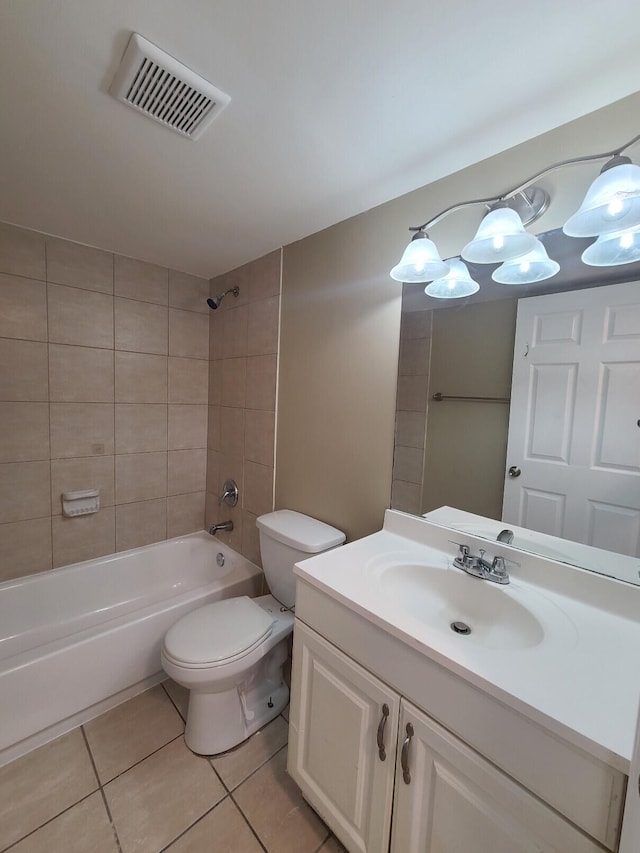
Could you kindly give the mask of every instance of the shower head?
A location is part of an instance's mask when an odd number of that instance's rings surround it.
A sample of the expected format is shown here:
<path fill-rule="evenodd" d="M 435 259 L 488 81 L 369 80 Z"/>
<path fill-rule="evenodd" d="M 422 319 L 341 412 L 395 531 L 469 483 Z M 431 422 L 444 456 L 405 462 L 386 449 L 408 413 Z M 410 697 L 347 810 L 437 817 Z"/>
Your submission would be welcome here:
<path fill-rule="evenodd" d="M 216 310 L 220 305 L 224 297 L 230 293 L 234 293 L 233 294 L 236 299 L 239 293 L 239 286 L 234 287 L 229 289 L 222 294 L 206 300 L 208 305 L 212 310 Z"/>

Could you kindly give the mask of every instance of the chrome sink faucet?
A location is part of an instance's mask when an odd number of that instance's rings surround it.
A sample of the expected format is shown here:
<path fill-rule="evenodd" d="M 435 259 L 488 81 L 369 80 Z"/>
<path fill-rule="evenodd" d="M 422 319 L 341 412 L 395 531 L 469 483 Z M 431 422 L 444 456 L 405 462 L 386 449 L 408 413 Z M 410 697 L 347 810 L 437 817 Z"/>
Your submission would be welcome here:
<path fill-rule="evenodd" d="M 454 566 L 475 577 L 492 582 L 504 585 L 509 583 L 510 579 L 506 567 L 506 563 L 518 564 L 500 555 L 496 555 L 491 562 L 483 557 L 487 551 L 479 549 L 478 555 L 471 555 L 469 545 L 455 542 L 451 542 L 459 547 L 458 554 L 453 561 Z"/>

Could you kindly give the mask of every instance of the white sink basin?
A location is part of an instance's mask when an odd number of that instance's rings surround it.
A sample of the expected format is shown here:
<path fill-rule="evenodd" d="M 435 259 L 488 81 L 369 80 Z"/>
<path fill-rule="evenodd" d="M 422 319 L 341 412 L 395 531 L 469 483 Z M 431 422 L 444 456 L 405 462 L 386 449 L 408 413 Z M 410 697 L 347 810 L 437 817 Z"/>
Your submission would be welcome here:
<path fill-rule="evenodd" d="M 575 640 L 575 630 L 567 615 L 544 596 L 527 587 L 517 584 L 503 586 L 473 577 L 454 567 L 442 568 L 419 563 L 401 564 L 391 563 L 377 565 L 374 570 L 380 592 L 389 604 L 423 623 L 430 629 L 456 637 L 461 644 L 468 643 L 489 649 L 507 651 L 532 647 L 550 639 Z"/>

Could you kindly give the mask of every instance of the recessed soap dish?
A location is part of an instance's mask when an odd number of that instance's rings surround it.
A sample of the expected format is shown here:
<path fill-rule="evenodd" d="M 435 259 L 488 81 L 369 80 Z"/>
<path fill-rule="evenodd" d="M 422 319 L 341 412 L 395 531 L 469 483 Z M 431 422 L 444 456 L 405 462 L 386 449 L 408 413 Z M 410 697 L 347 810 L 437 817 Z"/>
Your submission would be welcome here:
<path fill-rule="evenodd" d="M 70 491 L 62 493 L 62 506 L 63 514 L 68 517 L 91 514 L 97 512 L 100 508 L 100 504 L 99 489 L 91 489 L 87 490 L 80 490 Z"/>

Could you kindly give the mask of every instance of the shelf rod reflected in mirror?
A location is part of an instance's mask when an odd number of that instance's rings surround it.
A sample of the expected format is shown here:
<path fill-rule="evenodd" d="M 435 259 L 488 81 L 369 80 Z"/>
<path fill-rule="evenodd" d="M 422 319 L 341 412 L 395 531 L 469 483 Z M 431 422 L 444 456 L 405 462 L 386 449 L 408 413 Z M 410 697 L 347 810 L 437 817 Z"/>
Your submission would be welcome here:
<path fill-rule="evenodd" d="M 449 400 L 460 401 L 481 402 L 510 403 L 510 398 L 500 397 L 463 396 L 447 395 L 443 395 L 440 391 L 433 394 L 432 399 L 439 402 Z"/>

